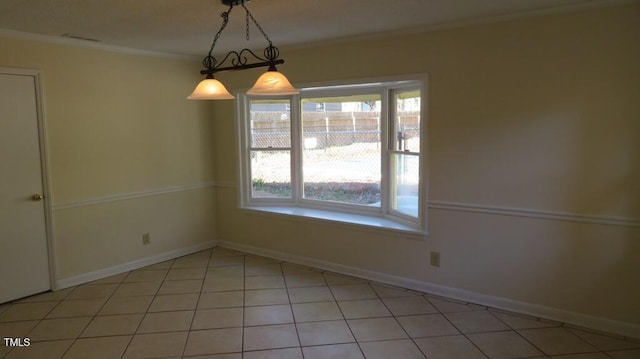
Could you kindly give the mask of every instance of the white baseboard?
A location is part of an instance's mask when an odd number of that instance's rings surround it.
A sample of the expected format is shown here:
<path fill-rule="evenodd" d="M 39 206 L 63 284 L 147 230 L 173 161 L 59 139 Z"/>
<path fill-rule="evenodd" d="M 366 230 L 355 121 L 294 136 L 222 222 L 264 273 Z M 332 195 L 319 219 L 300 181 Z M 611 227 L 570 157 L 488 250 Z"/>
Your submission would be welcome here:
<path fill-rule="evenodd" d="M 55 282 L 54 290 L 59 290 L 75 286 L 122 273 L 158 263 L 176 258 L 193 253 L 211 248 L 217 245 L 217 240 L 200 243 L 196 245 L 175 250 L 144 258 L 110 267 L 94 271 L 71 277 L 60 279 Z"/>
<path fill-rule="evenodd" d="M 633 338 L 640 338 L 640 326 L 631 323 L 612 320 L 525 302 L 517 301 L 506 298 L 487 295 L 465 290 L 431 283 L 340 264 L 257 247 L 239 243 L 221 240 L 217 244 L 222 247 L 293 263 L 344 274 L 369 280 L 454 299 L 498 309 L 519 313 L 601 331 Z"/>

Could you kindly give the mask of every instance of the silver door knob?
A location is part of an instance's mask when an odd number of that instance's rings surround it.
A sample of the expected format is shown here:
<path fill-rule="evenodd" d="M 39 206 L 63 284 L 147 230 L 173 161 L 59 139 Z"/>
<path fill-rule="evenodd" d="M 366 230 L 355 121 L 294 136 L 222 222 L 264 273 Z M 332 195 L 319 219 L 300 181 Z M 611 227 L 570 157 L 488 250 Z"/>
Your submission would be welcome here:
<path fill-rule="evenodd" d="M 43 199 L 43 195 L 36 193 L 34 194 L 33 194 L 31 198 L 32 198 L 33 201 L 41 201 Z"/>

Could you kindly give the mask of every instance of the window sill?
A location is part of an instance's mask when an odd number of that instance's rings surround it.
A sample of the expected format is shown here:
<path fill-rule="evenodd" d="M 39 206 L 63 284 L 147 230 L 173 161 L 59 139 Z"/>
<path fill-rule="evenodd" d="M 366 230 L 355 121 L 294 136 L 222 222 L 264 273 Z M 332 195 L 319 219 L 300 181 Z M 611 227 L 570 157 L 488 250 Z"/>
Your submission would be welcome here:
<path fill-rule="evenodd" d="M 372 216 L 309 208 L 290 206 L 249 206 L 242 209 L 254 212 L 270 215 L 279 215 L 297 217 L 305 220 L 334 222 L 332 224 L 342 224 L 352 226 L 358 226 L 370 230 L 377 230 L 388 231 L 403 235 L 418 239 L 423 239 L 427 237 L 427 233 L 416 228 L 416 227 L 403 224 L 384 217 Z"/>

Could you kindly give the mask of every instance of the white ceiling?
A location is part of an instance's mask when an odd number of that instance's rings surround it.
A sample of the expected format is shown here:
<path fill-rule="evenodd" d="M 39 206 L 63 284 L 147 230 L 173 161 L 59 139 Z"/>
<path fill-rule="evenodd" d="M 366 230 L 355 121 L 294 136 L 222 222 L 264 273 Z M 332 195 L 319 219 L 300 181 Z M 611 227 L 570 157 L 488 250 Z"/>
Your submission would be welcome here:
<path fill-rule="evenodd" d="M 489 20 L 522 15 L 565 11 L 587 7 L 603 6 L 627 1 L 605 0 L 252 0 L 246 5 L 277 47 L 283 48 L 290 46 L 300 46 L 316 42 L 339 40 L 350 37 L 428 28 L 450 24 Z M 208 51 L 214 35 L 221 23 L 220 13 L 228 9 L 218 0 L 0 0 L 0 29 L 57 37 L 68 33 L 99 40 L 103 44 L 129 48 L 201 57 Z M 252 26 L 250 43 L 245 40 L 245 16 L 242 7 L 234 7 L 228 26 L 216 46 L 216 53 L 248 47 L 257 51 L 267 45 L 258 30 Z"/>

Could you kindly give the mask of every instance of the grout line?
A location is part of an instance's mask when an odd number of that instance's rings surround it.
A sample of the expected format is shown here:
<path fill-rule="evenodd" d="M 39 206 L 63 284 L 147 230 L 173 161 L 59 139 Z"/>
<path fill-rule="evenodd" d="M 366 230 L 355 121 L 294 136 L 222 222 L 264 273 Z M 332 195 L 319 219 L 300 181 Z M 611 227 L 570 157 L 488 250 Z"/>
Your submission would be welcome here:
<path fill-rule="evenodd" d="M 303 359 L 304 359 L 304 353 L 302 349 L 302 346 L 300 336 L 297 325 L 297 320 L 296 320 L 288 289 L 286 276 L 282 267 L 283 263 L 280 263 L 279 265 L 285 286 L 285 292 L 287 293 L 287 297 L 289 302 L 289 309 L 291 312 L 294 327 L 298 341 L 298 348 Z"/>
<path fill-rule="evenodd" d="M 244 357 L 245 347 L 244 349 L 245 339 L 245 327 L 244 323 L 245 319 L 246 297 L 246 262 L 247 256 L 243 254 L 242 259 L 242 279 L 243 277 L 242 284 L 242 321 L 241 338 L 241 342 L 240 349 L 241 357 Z"/>
<path fill-rule="evenodd" d="M 213 253 L 211 249 L 209 249 L 209 255 L 207 261 L 207 266 L 204 267 L 205 271 L 200 288 L 198 292 L 198 297 L 195 304 L 195 308 L 193 310 L 193 315 L 187 332 L 187 336 L 183 347 L 181 356 L 185 356 L 186 349 L 189 342 L 189 339 L 191 335 L 193 324 L 198 313 L 198 307 L 201 296 L 203 292 L 204 284 L 206 279 L 208 265 L 212 257 L 212 253 Z M 171 269 L 167 273 L 165 277 L 165 282 L 169 274 Z M 149 310 L 156 298 L 155 296 L 150 305 Z M 174 261 L 171 267 L 173 267 Z"/>
<path fill-rule="evenodd" d="M 383 297 L 381 297 L 379 293 L 372 288 L 378 299 L 385 307 L 389 312 L 395 321 L 396 323 L 407 336 L 407 337 L 413 344 L 420 353 L 427 359 L 427 354 L 423 352 L 419 345 L 417 344 L 415 340 L 402 325 L 396 316 L 386 302 L 385 302 Z M 432 304 L 425 298 L 423 298 L 428 304 L 432 306 Z M 406 315 L 409 316 L 414 316 L 412 315 Z M 415 315 L 420 315 L 419 313 Z"/>
<path fill-rule="evenodd" d="M 356 337 L 351 326 L 346 318 L 342 309 L 339 305 L 336 297 L 331 286 L 326 279 L 325 274 L 327 274 L 327 272 L 330 276 L 332 274 L 325 271 L 323 273 L 322 271 L 322 276 L 333 298 L 336 305 L 342 316 L 344 321 L 349 329 L 349 330 L 351 334 L 354 339 L 354 341 L 361 353 L 363 358 L 366 358 L 365 354 L 361 346 L 360 347 L 360 343 Z"/>

